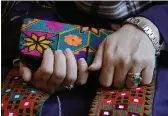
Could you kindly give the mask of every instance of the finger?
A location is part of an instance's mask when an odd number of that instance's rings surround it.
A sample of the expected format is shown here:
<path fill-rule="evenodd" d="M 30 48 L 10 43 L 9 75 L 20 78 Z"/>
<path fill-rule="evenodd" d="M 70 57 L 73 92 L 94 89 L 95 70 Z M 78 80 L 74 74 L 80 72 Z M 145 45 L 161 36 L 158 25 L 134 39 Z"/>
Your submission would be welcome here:
<path fill-rule="evenodd" d="M 103 63 L 103 67 L 100 75 L 100 82 L 102 86 L 106 87 L 110 87 L 112 84 L 114 73 L 114 68 L 115 68 L 113 64 L 109 64 L 108 61 L 105 60 L 105 63 Z"/>
<path fill-rule="evenodd" d="M 66 74 L 66 60 L 65 56 L 61 50 L 57 50 L 55 53 L 54 60 L 54 68 L 53 73 L 47 84 L 48 86 L 49 92 L 52 93 L 56 90 L 55 89 L 59 87 L 65 78 Z"/>
<path fill-rule="evenodd" d="M 77 77 L 77 63 L 72 51 L 68 48 L 64 51 L 64 53 L 66 57 L 66 76 L 63 82 L 63 85 L 71 85 L 76 81 Z"/>
<path fill-rule="evenodd" d="M 20 65 L 20 73 L 23 78 L 24 81 L 28 81 L 27 82 L 31 80 L 31 70 L 27 67 L 25 67 L 21 62 Z"/>
<path fill-rule="evenodd" d="M 114 80 L 113 78 L 114 83 L 113 81 L 113 87 L 115 88 L 119 88 L 117 89 L 122 88 L 123 88 L 125 84 L 126 77 L 131 65 L 130 58 L 126 57 L 121 57 L 123 58 L 119 58 L 119 62 L 115 69 Z"/>
<path fill-rule="evenodd" d="M 48 49 L 44 51 L 42 63 L 41 65 L 35 73 L 34 76 L 33 80 L 36 85 L 37 88 L 43 88 L 45 87 L 46 89 L 47 82 L 51 76 L 53 72 L 54 56 L 52 51 L 50 50 L 52 49 Z"/>
<path fill-rule="evenodd" d="M 143 62 L 139 61 L 141 60 L 136 60 L 133 64 L 131 69 L 130 70 L 127 75 L 126 84 L 128 88 L 134 88 L 138 86 L 138 85 L 134 83 L 134 77 L 133 79 L 130 75 L 129 77 L 129 73 L 135 74 L 136 73 L 140 73 L 141 75 L 141 73 L 144 68 Z"/>
<path fill-rule="evenodd" d="M 141 82 L 142 85 L 147 85 L 151 83 L 152 81 L 154 68 L 154 64 L 152 67 L 149 66 L 142 71 L 142 78 L 143 78 Z"/>
<path fill-rule="evenodd" d="M 87 82 L 88 74 L 88 66 L 84 58 L 80 58 L 78 61 L 78 77 L 76 82 L 78 85 L 82 85 L 86 83 Z"/>
<path fill-rule="evenodd" d="M 102 67 L 103 59 L 103 55 L 104 45 L 105 41 L 104 43 L 105 39 L 100 45 L 97 51 L 94 59 L 92 64 L 89 66 L 89 70 L 94 71 L 98 70 Z"/>
<path fill-rule="evenodd" d="M 102 69 L 100 76 L 100 82 L 102 86 L 106 87 L 110 87 L 112 84 L 114 73 L 115 67 L 117 60 L 113 55 L 113 51 L 110 51 L 108 46 L 106 46 L 104 52 L 105 50 L 104 55 L 104 57 Z"/>

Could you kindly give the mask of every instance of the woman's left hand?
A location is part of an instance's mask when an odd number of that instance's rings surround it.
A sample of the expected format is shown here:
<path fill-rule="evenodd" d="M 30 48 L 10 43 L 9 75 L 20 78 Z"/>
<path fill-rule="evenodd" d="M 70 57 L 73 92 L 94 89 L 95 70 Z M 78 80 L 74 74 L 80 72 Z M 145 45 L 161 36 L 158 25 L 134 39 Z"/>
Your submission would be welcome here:
<path fill-rule="evenodd" d="M 111 35 L 110 35 L 103 41 L 99 47 L 94 60 L 92 64 L 90 65 L 89 69 L 93 71 L 101 69 L 100 82 L 102 86 L 107 87 L 113 86 L 113 87 L 117 88 L 121 88 L 126 84 L 128 88 L 133 88 L 138 86 L 139 85 L 135 85 L 132 78 L 128 77 L 128 73 L 140 73 L 142 78 L 141 84 L 143 85 L 150 84 L 152 80 L 154 67 L 155 67 L 155 51 L 154 47 L 152 43 L 146 34 L 141 30 L 135 26 L 131 24 L 126 24 L 121 28 L 117 31 Z M 158 30 L 154 24 L 150 21 L 147 19 L 140 17 L 139 17 L 141 20 L 146 21 L 147 24 L 152 28 L 156 35 L 158 39 L 159 38 L 159 34 Z"/>

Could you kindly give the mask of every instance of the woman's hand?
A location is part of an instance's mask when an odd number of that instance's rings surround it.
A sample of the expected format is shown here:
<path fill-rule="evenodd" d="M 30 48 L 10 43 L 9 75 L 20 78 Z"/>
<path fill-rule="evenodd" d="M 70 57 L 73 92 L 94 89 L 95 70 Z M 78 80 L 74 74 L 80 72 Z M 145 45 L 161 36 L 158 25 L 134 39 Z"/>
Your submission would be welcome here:
<path fill-rule="evenodd" d="M 128 77 L 127 73 L 140 73 L 142 77 L 141 85 L 142 84 L 143 85 L 150 84 L 152 80 L 152 77 L 155 64 L 155 50 L 153 44 L 145 33 L 136 27 L 131 24 L 127 24 L 114 33 L 106 38 L 99 47 L 97 53 L 93 62 L 89 68 L 89 69 L 93 71 L 98 70 L 101 68 L 100 82 L 102 86 L 108 87 L 112 86 L 117 88 L 121 88 L 126 84 L 128 88 L 132 88 L 138 86 L 134 84 L 133 79 Z M 138 17 L 142 20 L 146 21 L 150 27 L 154 30 L 156 36 L 159 38 L 159 33 L 157 29 L 154 24 L 147 19 L 140 17 Z"/>
<path fill-rule="evenodd" d="M 71 50 L 69 48 L 62 52 L 61 50 L 57 50 L 53 55 L 53 52 L 49 49 L 45 50 L 43 57 L 42 63 L 41 65 L 36 72 L 32 74 L 30 69 L 26 67 L 22 64 L 20 66 L 20 72 L 22 76 L 25 81 L 30 81 L 30 79 L 32 83 L 36 88 L 44 90 L 47 92 L 52 93 L 62 85 L 68 86 L 76 84 L 82 85 L 86 83 L 88 75 L 88 67 L 86 61 L 82 58 L 77 61 L 79 62 L 76 62 L 76 60 Z"/>

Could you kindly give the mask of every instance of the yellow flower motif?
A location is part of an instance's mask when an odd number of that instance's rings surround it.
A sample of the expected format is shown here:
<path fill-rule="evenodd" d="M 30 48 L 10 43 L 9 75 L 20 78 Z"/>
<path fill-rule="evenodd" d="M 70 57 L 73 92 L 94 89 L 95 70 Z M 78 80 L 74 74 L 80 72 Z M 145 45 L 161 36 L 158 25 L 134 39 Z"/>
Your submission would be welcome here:
<path fill-rule="evenodd" d="M 39 37 L 34 34 L 31 34 L 33 35 L 29 38 L 25 38 L 24 37 L 25 43 L 22 45 L 28 47 L 29 51 L 36 50 L 40 52 L 41 53 L 43 53 L 44 50 L 51 47 L 48 45 L 53 42 L 52 41 L 45 38 L 47 37 L 44 35 L 43 35 Z"/>

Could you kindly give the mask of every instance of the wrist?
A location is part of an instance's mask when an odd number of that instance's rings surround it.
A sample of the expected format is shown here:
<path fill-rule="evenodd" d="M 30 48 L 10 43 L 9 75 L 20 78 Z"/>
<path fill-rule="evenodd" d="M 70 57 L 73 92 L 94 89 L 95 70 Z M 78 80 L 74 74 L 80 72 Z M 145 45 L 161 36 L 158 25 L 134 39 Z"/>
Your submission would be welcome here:
<path fill-rule="evenodd" d="M 131 24 L 135 26 L 136 27 L 137 27 L 145 33 L 151 41 L 155 49 L 156 56 L 158 56 L 160 53 L 160 46 L 159 42 L 160 38 L 159 40 L 160 37 L 159 32 L 156 26 L 149 20 L 143 17 L 130 17 L 132 18 L 128 18 L 124 23 L 125 24 Z"/>
<path fill-rule="evenodd" d="M 153 22 L 148 19 L 144 17 L 139 17 L 141 16 L 137 17 L 134 17 L 141 20 L 147 24 L 147 25 L 151 27 L 152 31 L 154 32 L 156 37 L 158 40 L 159 42 L 160 40 L 160 34 L 158 29 Z"/>

